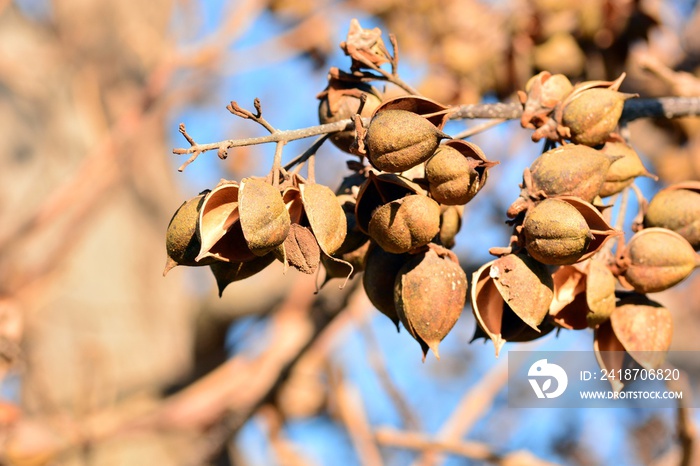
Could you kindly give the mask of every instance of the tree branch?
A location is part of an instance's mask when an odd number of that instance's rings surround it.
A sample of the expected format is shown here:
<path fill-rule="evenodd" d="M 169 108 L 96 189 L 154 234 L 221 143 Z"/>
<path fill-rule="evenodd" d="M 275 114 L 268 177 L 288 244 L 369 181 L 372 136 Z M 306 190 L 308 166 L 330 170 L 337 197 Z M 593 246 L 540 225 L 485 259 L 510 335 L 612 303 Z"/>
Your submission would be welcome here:
<path fill-rule="evenodd" d="M 285 142 L 348 130 L 353 130 L 355 126 L 352 119 L 294 130 L 278 131 L 267 136 L 241 139 L 232 139 L 206 144 L 195 144 L 188 148 L 173 148 L 173 154 L 182 155 L 207 152 L 213 150 L 227 150 L 234 147 L 246 146 L 276 142 Z M 665 97 L 648 99 L 634 99 L 626 101 L 621 119 L 625 123 L 640 118 L 663 118 L 668 119 L 692 116 L 700 116 L 700 97 Z M 456 120 L 465 119 L 519 119 L 522 114 L 522 105 L 518 103 L 496 103 L 492 104 L 473 104 L 460 106 L 449 118 Z M 369 119 L 363 118 L 363 123 L 368 123 Z"/>

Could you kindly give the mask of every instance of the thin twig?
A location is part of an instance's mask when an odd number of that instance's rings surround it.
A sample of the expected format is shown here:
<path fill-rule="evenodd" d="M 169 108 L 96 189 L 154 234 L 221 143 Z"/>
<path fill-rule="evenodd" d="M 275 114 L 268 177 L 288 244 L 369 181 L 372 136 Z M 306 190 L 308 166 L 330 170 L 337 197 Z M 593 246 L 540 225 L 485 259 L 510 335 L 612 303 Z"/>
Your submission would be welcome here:
<path fill-rule="evenodd" d="M 496 119 L 479 124 L 469 128 L 457 134 L 453 135 L 453 139 L 465 139 L 472 136 L 487 130 L 509 120 L 502 118 L 499 119 Z"/>

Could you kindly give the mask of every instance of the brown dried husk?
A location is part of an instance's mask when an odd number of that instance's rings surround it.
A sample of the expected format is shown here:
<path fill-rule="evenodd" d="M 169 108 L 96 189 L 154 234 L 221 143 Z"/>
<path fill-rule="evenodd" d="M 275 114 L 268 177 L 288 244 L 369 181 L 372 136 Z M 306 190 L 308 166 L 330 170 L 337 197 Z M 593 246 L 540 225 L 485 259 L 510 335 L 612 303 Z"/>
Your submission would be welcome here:
<path fill-rule="evenodd" d="M 194 259 L 198 262 L 210 258 L 226 262 L 245 262 L 253 260 L 256 256 L 249 248 L 243 234 L 239 216 L 239 186 L 237 182 L 222 180 L 212 191 L 205 196 L 199 215 L 197 232 L 201 245 L 199 255 Z"/>
<path fill-rule="evenodd" d="M 291 219 L 279 190 L 262 179 L 252 178 L 244 178 L 240 183 L 239 206 L 240 224 L 248 246 L 255 255 L 262 256 L 270 252 L 282 244 L 288 235 L 291 223 Z"/>
<path fill-rule="evenodd" d="M 626 246 L 622 261 L 623 265 L 626 269 L 624 273 L 624 282 L 640 293 L 648 293 L 659 292 L 674 286 L 688 277 L 696 267 L 700 266 L 700 259 L 688 241 L 676 232 L 663 228 L 654 227 L 641 230 L 634 235 Z"/>
<path fill-rule="evenodd" d="M 493 260 L 483 265 L 473 274 L 470 290 L 470 298 L 473 312 L 480 330 L 493 341 L 497 358 L 503 345 L 508 341 L 530 341 L 542 337 L 554 328 L 547 320 L 541 321 L 541 327 L 534 328 L 523 321 L 506 303 L 491 274 L 491 267 L 497 261 Z M 536 311 L 532 312 L 526 309 L 524 313 L 534 318 L 541 310 L 539 306 L 543 307 L 546 315 L 549 304 L 544 296 L 547 291 L 540 290 L 534 297 L 533 301 Z M 527 297 L 523 298 L 519 296 L 511 299 L 518 302 L 521 308 L 527 306 Z M 478 329 L 473 338 L 479 338 Z M 543 280 L 547 281 L 547 277 L 542 276 Z M 512 277 L 507 275 L 509 281 Z M 513 295 L 512 291 L 509 296 Z"/>
<path fill-rule="evenodd" d="M 383 173 L 378 175 L 370 171 L 368 178 L 361 186 L 358 193 L 355 209 L 355 215 L 358 228 L 363 232 L 368 233 L 370 219 L 377 208 L 387 203 L 404 197 L 408 195 L 424 192 L 418 185 L 396 174 Z"/>
<path fill-rule="evenodd" d="M 407 196 L 384 205 L 375 210 L 369 223 L 369 235 L 384 249 L 388 252 L 399 254 L 410 251 L 418 247 L 426 245 L 439 233 L 440 225 L 440 206 L 433 200 L 423 195 L 418 194 Z"/>
<path fill-rule="evenodd" d="M 163 277 L 173 268 L 178 265 L 191 266 L 196 266 L 209 265 L 205 262 L 214 262 L 213 258 L 198 263 L 195 259 L 199 253 L 201 246 L 197 233 L 197 224 L 201 207 L 205 196 L 210 191 L 208 190 L 181 204 L 174 214 L 170 221 L 166 231 L 166 251 L 167 257 L 166 266 L 163 273 Z"/>
<path fill-rule="evenodd" d="M 611 327 L 620 343 L 633 359 L 643 367 L 647 369 L 658 369 L 664 361 L 671 343 L 673 330 L 671 314 L 668 309 L 640 294 L 631 294 L 620 299 L 610 319 Z"/>
<path fill-rule="evenodd" d="M 553 320 L 558 326 L 569 329 L 582 329 L 587 327 L 586 316 L 588 310 L 585 297 L 586 287 L 586 275 L 576 266 L 566 265 L 557 269 L 552 276 L 554 295 L 549 312 Z"/>
<path fill-rule="evenodd" d="M 530 168 L 534 191 L 542 191 L 549 196 L 562 196 L 566 195 L 579 197 L 591 203 L 599 193 L 612 163 L 620 158 L 620 156 L 612 156 L 583 145 L 568 144 L 543 153 L 532 164 Z"/>
<path fill-rule="evenodd" d="M 573 143 L 594 146 L 603 144 L 616 128 L 626 100 L 633 96 L 609 89 L 599 88 L 591 88 L 583 91 L 578 96 L 566 103 L 563 110 L 562 124 L 570 129 L 570 139 Z"/>
<path fill-rule="evenodd" d="M 390 254 L 375 244 L 370 244 L 365 260 L 365 270 L 362 279 L 365 291 L 370 301 L 377 309 L 392 320 L 399 331 L 399 318 L 394 299 L 394 284 L 399 271 L 410 260 L 411 256 L 407 254 Z"/>
<path fill-rule="evenodd" d="M 216 262 L 210 265 L 211 270 L 216 280 L 219 293 L 219 297 L 221 297 L 225 288 L 231 283 L 243 280 L 252 276 L 262 271 L 274 261 L 275 257 L 271 254 L 261 257 L 256 257 L 248 262 Z"/>
<path fill-rule="evenodd" d="M 304 209 L 312 231 L 315 236 L 322 251 L 327 255 L 331 255 L 339 249 L 345 239 L 347 232 L 346 216 L 334 192 L 326 186 L 314 183 L 303 183 L 299 187 L 304 205 Z"/>
<path fill-rule="evenodd" d="M 283 244 L 278 247 L 274 252 L 276 257 L 284 263 L 286 268 L 287 264 L 293 267 L 303 273 L 312 274 L 317 271 L 320 260 L 321 251 L 314 235 L 311 230 L 297 223 L 291 224 L 289 233 Z"/>
<path fill-rule="evenodd" d="M 600 151 L 611 156 L 623 156 L 611 164 L 599 193 L 599 197 L 606 197 L 620 192 L 625 188 L 633 183 L 635 179 L 640 176 L 656 177 L 648 172 L 643 165 L 639 156 L 635 150 L 624 142 L 614 141 L 608 141 Z"/>
<path fill-rule="evenodd" d="M 446 205 L 463 205 L 470 201 L 483 187 L 486 181 L 488 169 L 499 163 L 487 160 L 480 148 L 475 144 L 461 140 L 451 140 L 439 147 L 425 165 L 425 174 L 429 184 L 430 194 L 436 201 Z"/>
<path fill-rule="evenodd" d="M 700 181 L 688 181 L 672 185 L 660 191 L 651 199 L 646 212 L 644 220 L 645 227 L 660 227 L 672 230 L 684 237 L 696 251 L 700 250 Z"/>
<path fill-rule="evenodd" d="M 606 321 L 597 327 L 594 331 L 594 339 L 593 346 L 595 355 L 600 368 L 608 374 L 612 371 L 613 374 L 618 374 L 623 368 L 630 367 L 630 362 L 636 364 L 625 350 L 622 344 L 616 336 L 612 328 L 610 321 Z M 614 391 L 619 392 L 624 388 L 625 384 L 624 378 L 616 377 L 607 377 Z"/>
<path fill-rule="evenodd" d="M 438 130 L 442 130 L 449 118 L 449 114 L 443 112 L 449 108 L 431 99 L 413 95 L 396 97 L 385 101 L 375 110 L 375 115 L 381 111 L 390 110 L 401 110 L 411 112 L 420 115 L 432 115 L 426 117 Z"/>
<path fill-rule="evenodd" d="M 490 267 L 489 274 L 504 301 L 522 321 L 535 330 L 539 331 L 539 325 L 547 314 L 553 298 L 553 281 L 545 265 L 526 255 L 508 254 L 495 260 Z"/>
<path fill-rule="evenodd" d="M 443 248 L 440 255 L 432 248 L 424 253 L 418 255 L 404 265 L 397 275 L 394 288 L 394 297 L 397 313 L 404 326 L 422 347 L 424 361 L 429 348 L 439 360 L 438 346 L 455 324 L 460 316 L 464 306 L 468 287 L 466 275 L 460 266 L 455 255 Z"/>

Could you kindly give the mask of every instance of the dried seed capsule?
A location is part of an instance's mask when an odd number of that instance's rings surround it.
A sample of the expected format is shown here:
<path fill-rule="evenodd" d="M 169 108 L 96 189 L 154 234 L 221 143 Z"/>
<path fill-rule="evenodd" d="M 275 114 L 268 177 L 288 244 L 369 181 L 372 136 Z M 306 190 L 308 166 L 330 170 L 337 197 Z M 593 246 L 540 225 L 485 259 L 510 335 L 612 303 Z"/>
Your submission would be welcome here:
<path fill-rule="evenodd" d="M 241 181 L 238 206 L 241 227 L 248 246 L 255 255 L 262 256 L 270 252 L 283 243 L 289 232 L 291 223 L 290 216 L 279 190 L 261 179 L 253 178 L 246 178 Z"/>
<path fill-rule="evenodd" d="M 700 182 L 687 182 L 673 185 L 658 192 L 651 200 L 644 219 L 644 226 L 649 227 L 660 227 L 675 231 L 685 238 L 697 252 L 700 248 Z"/>
<path fill-rule="evenodd" d="M 435 201 L 423 195 L 411 195 L 388 203 L 376 209 L 369 223 L 369 235 L 384 249 L 388 252 L 399 254 L 407 252 L 418 247 L 426 245 L 438 234 L 440 226 L 440 207 Z"/>
<path fill-rule="evenodd" d="M 441 139 L 450 137 L 438 129 L 427 119 L 411 111 L 390 109 L 377 112 L 372 119 L 367 130 L 366 145 L 370 161 L 374 167 L 387 172 L 403 172 L 427 160 L 437 148 Z"/>
<path fill-rule="evenodd" d="M 633 294 L 621 298 L 617 304 L 616 308 L 610 318 L 610 322 L 615 336 L 630 356 L 643 367 L 649 369 L 655 369 L 661 366 L 665 359 L 665 355 L 670 346 L 672 338 L 672 322 L 671 315 L 668 309 L 642 295 Z"/>
<path fill-rule="evenodd" d="M 554 327 L 548 322 L 543 320 L 546 316 L 553 297 L 552 278 L 544 265 L 525 255 L 510 254 L 485 264 L 473 274 L 470 295 L 473 312 L 481 332 L 493 341 L 497 357 L 505 341 L 531 341 L 548 333 Z M 477 331 L 475 338 L 480 335 Z"/>
<path fill-rule="evenodd" d="M 583 145 L 568 144 L 543 153 L 533 162 L 530 169 L 534 191 L 542 191 L 549 196 L 560 196 L 565 195 L 579 197 L 588 202 L 592 202 L 599 193 L 611 164 L 620 158 L 620 155 L 612 156 Z"/>
<path fill-rule="evenodd" d="M 570 131 L 570 140 L 575 143 L 593 146 L 603 144 L 616 128 L 624 106 L 624 101 L 632 96 L 604 88 L 592 88 L 585 90 L 566 104 L 564 108 L 562 121 L 564 126 L 568 127 Z"/>
<path fill-rule="evenodd" d="M 575 263 L 584 255 L 593 236 L 585 219 L 578 210 L 567 202 L 552 198 L 544 200 L 528 212 L 523 224 L 523 231 L 525 238 L 527 251 L 536 259 L 543 263 L 553 265 L 562 265 Z"/>
<path fill-rule="evenodd" d="M 442 145 L 437 149 L 432 157 L 425 164 L 425 174 L 429 184 L 429 190 L 432 197 L 441 204 L 450 205 L 463 205 L 470 201 L 485 184 L 487 177 L 487 170 L 496 163 L 488 161 L 479 147 L 474 144 L 465 141 L 455 140 Z"/>
<path fill-rule="evenodd" d="M 420 254 L 405 264 L 399 272 L 394 285 L 394 301 L 400 319 L 404 326 L 423 348 L 424 358 L 430 348 L 439 359 L 438 345 L 450 331 L 460 316 L 466 300 L 467 287 L 467 278 L 454 255 L 443 249 L 444 253 L 439 254 L 433 249 L 429 249 L 427 252 Z"/>
<path fill-rule="evenodd" d="M 197 266 L 206 265 L 214 262 L 214 259 L 198 262 L 194 259 L 198 256 L 201 245 L 200 241 L 196 233 L 199 214 L 207 190 L 195 197 L 183 203 L 174 214 L 169 223 L 166 233 L 166 243 L 167 261 L 165 269 L 163 273 L 164 277 L 172 268 L 179 265 L 190 266 Z"/>
<path fill-rule="evenodd" d="M 612 156 L 623 156 L 611 164 L 608 170 L 603 184 L 599 193 L 599 197 L 606 197 L 620 192 L 626 187 L 632 184 L 636 177 L 643 176 L 655 177 L 647 172 L 635 150 L 623 142 L 615 142 L 607 141 L 601 151 L 605 154 Z"/>
<path fill-rule="evenodd" d="M 455 238 L 460 229 L 461 229 L 464 206 L 448 206 L 442 205 L 441 207 L 440 224 L 439 239 L 441 245 L 449 249 L 453 248 L 455 244 Z"/>
<path fill-rule="evenodd" d="M 626 268 L 623 279 L 639 293 L 649 293 L 663 291 L 677 284 L 689 276 L 696 267 L 700 266 L 700 258 L 695 252 L 690 244 L 679 234 L 663 228 L 648 228 L 638 232 L 632 237 L 627 245 L 622 261 Z"/>

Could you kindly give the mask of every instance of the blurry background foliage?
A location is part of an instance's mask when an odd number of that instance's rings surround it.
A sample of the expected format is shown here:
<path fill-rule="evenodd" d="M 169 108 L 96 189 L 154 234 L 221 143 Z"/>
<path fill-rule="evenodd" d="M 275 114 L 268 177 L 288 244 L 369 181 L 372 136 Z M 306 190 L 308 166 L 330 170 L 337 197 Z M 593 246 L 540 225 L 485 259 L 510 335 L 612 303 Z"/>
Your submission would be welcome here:
<path fill-rule="evenodd" d="M 645 97 L 700 94 L 700 10 L 692 0 L 352 0 L 328 2 L 319 0 L 154 0 L 140 3 L 111 0 L 0 0 L 0 125 L 2 137 L 0 190 L 0 462 L 19 465 L 216 464 L 440 464 L 479 464 L 484 457 L 501 464 L 677 464 L 682 454 L 676 434 L 676 413 L 670 410 L 509 410 L 505 405 L 505 356 L 496 362 L 491 345 L 468 345 L 475 325 L 468 308 L 441 348 L 442 360 L 421 363 L 417 345 L 369 306 L 364 296 L 330 285 L 315 297 L 313 279 L 277 266 L 249 280 L 231 285 L 219 300 L 212 276 L 180 267 L 162 279 L 164 232 L 171 214 L 183 201 L 219 181 L 268 172 L 273 146 L 253 146 L 233 150 L 224 162 L 208 152 L 180 175 L 171 148 L 183 145 L 176 127 L 183 121 L 199 143 L 260 135 L 263 129 L 230 116 L 224 107 L 232 99 L 250 109 L 254 97 L 260 97 L 267 120 L 280 129 L 316 125 L 316 94 L 325 87 L 328 66 L 348 67 L 338 48 L 352 17 L 398 36 L 402 76 L 427 96 L 447 104 L 508 101 L 540 69 L 565 74 L 573 81 L 616 78 L 623 71 L 628 74 L 622 89 Z M 500 161 L 483 193 L 468 206 L 456 250 L 468 275 L 487 259 L 488 247 L 507 244 L 504 210 L 517 197 L 520 174 L 542 149 L 513 121 L 474 137 L 490 159 Z M 682 119 L 671 121 L 639 120 L 630 125 L 631 140 L 660 184 L 639 180 L 646 194 L 675 181 L 700 179 L 700 120 Z M 674 350 L 696 350 L 700 315 L 700 275 L 694 274 L 685 284 L 656 296 L 674 314 Z M 317 157 L 319 180 L 333 186 L 344 174 L 346 157 L 326 143 Z M 535 343 L 538 349 L 589 349 L 591 332 L 567 332 Z M 686 370 L 697 386 L 698 360 L 671 361 Z M 308 140 L 287 145 L 285 158 L 305 150 Z M 433 447 L 450 455 L 429 453 L 432 440 Z"/>

